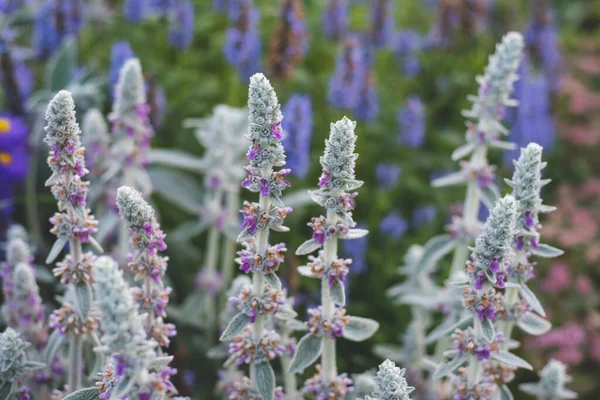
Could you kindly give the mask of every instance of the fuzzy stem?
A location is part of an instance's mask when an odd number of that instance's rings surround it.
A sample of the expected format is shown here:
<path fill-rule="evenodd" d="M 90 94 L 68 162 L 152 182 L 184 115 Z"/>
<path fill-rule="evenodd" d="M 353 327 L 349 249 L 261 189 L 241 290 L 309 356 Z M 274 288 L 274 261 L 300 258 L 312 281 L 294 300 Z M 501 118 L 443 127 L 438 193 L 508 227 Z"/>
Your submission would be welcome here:
<path fill-rule="evenodd" d="M 82 362 L 82 348 L 83 340 L 82 336 L 71 333 L 69 340 L 69 365 L 67 381 L 69 390 L 69 392 L 75 392 L 81 388 Z"/>
<path fill-rule="evenodd" d="M 412 314 L 415 332 L 415 360 L 417 369 L 421 372 L 422 362 L 425 356 L 426 352 L 425 338 L 426 334 L 424 317 L 425 313 L 425 309 L 420 306 L 413 306 Z"/>
<path fill-rule="evenodd" d="M 499 331 L 503 332 L 506 340 L 501 346 L 503 350 L 506 350 L 509 342 L 511 338 L 513 329 L 515 325 L 515 321 L 501 321 L 498 325 Z M 505 303 L 507 308 L 511 308 L 518 302 L 519 298 L 518 293 L 518 289 L 513 287 L 505 289 Z M 527 254 L 523 251 L 517 251 L 517 252 L 513 261 L 516 265 L 527 262 Z"/>
<path fill-rule="evenodd" d="M 474 386 L 478 381 L 481 371 L 482 363 L 473 355 L 469 356 L 468 371 L 468 383 L 469 387 Z M 482 330 L 481 323 L 476 316 L 474 319 L 474 324 L 475 336 L 477 340 L 482 340 Z"/>
<path fill-rule="evenodd" d="M 328 336 L 322 336 L 322 342 L 323 350 L 321 358 L 321 375 L 324 383 L 329 383 L 333 381 L 337 374 L 335 340 Z M 322 309 L 322 319 L 332 321 L 335 310 L 335 305 L 329 294 L 329 289 L 328 279 L 322 279 L 322 289 L 321 293 Z M 330 240 L 325 241 L 323 248 L 324 250 L 324 265 L 330 265 L 337 257 L 337 238 L 334 237 Z M 338 217 L 336 213 L 328 210 L 327 215 L 327 223 L 330 225 L 336 225 Z"/>
<path fill-rule="evenodd" d="M 235 252 L 237 244 L 235 240 L 225 236 L 225 240 L 222 249 L 222 260 L 221 264 L 222 272 L 222 287 L 225 288 L 229 287 L 234 271 L 234 264 L 232 261 L 235 257 Z M 236 188 L 236 190 L 227 191 L 225 202 L 226 202 L 227 218 L 228 223 L 235 220 L 238 214 L 239 192 Z M 221 304 L 224 305 L 227 300 L 225 291 L 222 291 Z"/>
<path fill-rule="evenodd" d="M 289 400 L 296 400 L 297 396 L 297 383 L 296 374 L 288 372 L 289 367 L 291 360 L 291 356 L 287 353 L 281 356 L 281 364 L 283 373 L 284 383 L 284 387 L 286 395 Z M 289 341 L 291 331 L 285 327 L 282 333 L 282 340 L 284 343 Z"/>

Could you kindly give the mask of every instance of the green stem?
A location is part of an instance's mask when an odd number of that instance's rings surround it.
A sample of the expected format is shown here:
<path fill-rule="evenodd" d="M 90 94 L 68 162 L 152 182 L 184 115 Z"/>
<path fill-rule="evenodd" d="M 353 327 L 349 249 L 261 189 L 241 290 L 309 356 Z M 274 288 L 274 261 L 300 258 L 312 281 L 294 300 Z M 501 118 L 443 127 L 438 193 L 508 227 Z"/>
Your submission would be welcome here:
<path fill-rule="evenodd" d="M 82 364 L 82 352 L 83 336 L 72 333 L 69 339 L 69 363 L 68 376 L 67 380 L 69 393 L 77 391 L 81 388 Z"/>

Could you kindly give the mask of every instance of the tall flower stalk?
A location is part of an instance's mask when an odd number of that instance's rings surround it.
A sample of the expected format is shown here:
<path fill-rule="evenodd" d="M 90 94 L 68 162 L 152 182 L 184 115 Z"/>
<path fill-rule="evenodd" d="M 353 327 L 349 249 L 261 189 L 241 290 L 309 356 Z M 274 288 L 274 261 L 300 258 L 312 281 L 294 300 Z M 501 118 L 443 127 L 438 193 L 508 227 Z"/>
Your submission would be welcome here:
<path fill-rule="evenodd" d="M 281 126 L 282 115 L 276 93 L 265 76 L 259 73 L 252 76 L 250 82 L 248 103 L 249 109 L 249 129 L 247 137 L 251 142 L 247 155 L 249 164 L 245 169 L 249 176 L 242 182 L 242 186 L 254 193 L 259 193 L 259 202 L 245 202 L 242 212 L 244 220 L 238 242 L 244 243 L 245 249 L 239 252 L 241 265 L 240 269 L 247 273 L 252 271 L 252 286 L 245 286 L 235 300 L 240 311 L 231 321 L 221 336 L 222 341 L 233 341 L 230 345 L 230 362 L 245 363 L 250 364 L 251 391 L 268 400 L 274 399 L 275 377 L 270 361 L 285 350 L 281 344 L 279 335 L 274 331 L 266 328 L 267 316 L 277 313 L 281 317 L 293 318 L 295 314 L 285 303 L 280 281 L 276 273 L 283 260 L 283 254 L 286 250 L 284 243 L 269 245 L 269 233 L 271 229 L 284 232 L 288 230 L 283 224 L 284 219 L 292 210 L 284 205 L 280 198 L 284 189 L 290 185 L 284 178 L 291 171 L 282 168 L 285 164 L 285 155 L 281 141 L 283 137 Z"/>
<path fill-rule="evenodd" d="M 310 192 L 312 200 L 326 209 L 326 216 L 314 217 L 308 225 L 313 229 L 313 236 L 296 250 L 296 254 L 301 255 L 308 254 L 322 248 L 316 257 L 310 256 L 308 265 L 299 267 L 299 271 L 303 276 L 321 279 L 321 306 L 308 310 L 310 317 L 306 324 L 309 332 L 300 341 L 289 368 L 290 372 L 300 372 L 315 362 L 320 356 L 321 360 L 317 375 L 307 381 L 304 386 L 304 391 L 320 398 L 342 399 L 351 388 L 352 382 L 345 373 L 338 375 L 336 360 L 336 339 L 343 337 L 355 341 L 364 341 L 375 333 L 379 325 L 375 320 L 348 316 L 345 309 L 346 299 L 344 284 L 352 260 L 338 258 L 338 239 L 348 239 L 359 238 L 369 233 L 362 229 L 353 229 L 356 224 L 352 218 L 353 200 L 358 194 L 351 192 L 362 186 L 363 182 L 355 179 L 354 166 L 358 155 L 354 153 L 356 137 L 354 130 L 357 124 L 345 117 L 341 120 L 331 124 L 330 135 L 326 142 L 325 154 L 321 157 L 322 173 L 319 182 L 319 189 Z"/>
<path fill-rule="evenodd" d="M 166 309 L 171 291 L 170 287 L 165 288 L 162 279 L 166 272 L 168 257 L 164 257 L 158 252 L 166 250 L 165 237 L 156 218 L 154 209 L 145 201 L 140 193 L 129 187 L 123 186 L 118 189 L 116 202 L 122 219 L 126 224 L 131 235 L 130 243 L 135 251 L 129 255 L 128 267 L 134 275 L 134 279 L 143 281 L 141 287 L 132 289 L 134 299 L 140 310 L 146 313 L 146 320 L 144 325 L 148 338 L 158 343 L 157 354 L 162 354 L 161 347 L 169 347 L 171 337 L 176 335 L 175 325 L 163 322 L 166 315 Z"/>
<path fill-rule="evenodd" d="M 82 244 L 89 242 L 100 251 L 102 250 L 92 236 L 96 231 L 97 222 L 86 207 L 86 200 L 89 184 L 81 179 L 89 172 L 85 167 L 84 150 L 80 141 L 81 132 L 75 118 L 75 106 L 71 94 L 66 91 L 60 91 L 49 104 L 46 113 L 46 136 L 44 140 L 50 148 L 48 163 L 53 175 L 46 182 L 58 203 L 59 211 L 49 220 L 53 225 L 51 231 L 57 238 L 46 260 L 46 264 L 51 264 L 69 242 L 69 252 L 53 271 L 68 287 L 63 306 L 52 314 L 49 325 L 56 330 L 50 339 L 53 345 L 63 340 L 57 336 L 67 335 L 69 343 L 69 357 L 68 390 L 72 392 L 81 387 L 83 339 L 84 334 L 93 332 L 96 326 L 95 318 L 88 314 L 92 303 L 92 290 L 90 285 L 93 281 L 92 266 L 95 256 L 90 252 L 83 252 Z"/>

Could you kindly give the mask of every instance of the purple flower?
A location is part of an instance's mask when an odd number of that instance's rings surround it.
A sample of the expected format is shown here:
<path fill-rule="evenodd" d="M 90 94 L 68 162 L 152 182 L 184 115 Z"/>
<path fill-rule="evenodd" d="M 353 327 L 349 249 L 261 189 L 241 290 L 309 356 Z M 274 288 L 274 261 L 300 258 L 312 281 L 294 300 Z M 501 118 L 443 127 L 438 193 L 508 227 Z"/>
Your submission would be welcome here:
<path fill-rule="evenodd" d="M 478 318 L 482 321 L 486 319 L 490 320 L 494 320 L 496 311 L 496 307 L 495 306 L 492 302 L 488 302 L 484 306 L 483 302 L 479 304 L 478 304 L 476 308 L 476 313 Z"/>
<path fill-rule="evenodd" d="M 408 222 L 396 211 L 391 211 L 381 222 L 380 227 L 380 231 L 382 235 L 390 237 L 393 240 L 397 240 L 407 231 L 408 227 Z"/>
<path fill-rule="evenodd" d="M 368 239 L 367 235 L 357 239 L 343 241 L 343 250 L 344 256 L 352 260 L 351 273 L 361 274 L 366 271 L 368 267 L 366 255 L 368 246 Z M 359 224 L 356 228 L 366 229 L 366 226 Z"/>
<path fill-rule="evenodd" d="M 131 23 L 136 24 L 141 22 L 145 18 L 146 14 L 146 0 L 125 0 L 123 4 L 123 13 L 126 19 Z"/>
<path fill-rule="evenodd" d="M 194 7 L 190 0 L 180 0 L 175 5 L 171 11 L 171 15 L 168 36 L 171 47 L 181 50 L 187 50 L 192 45 L 194 33 L 194 26 L 195 18 Z"/>
<path fill-rule="evenodd" d="M 301 0 L 283 0 L 280 14 L 279 23 L 272 37 L 269 61 L 270 70 L 277 77 L 288 78 L 292 75 L 295 65 L 301 62 L 305 55 L 308 48 L 308 37 Z"/>
<path fill-rule="evenodd" d="M 489 345 L 484 344 L 480 344 L 476 346 L 475 351 L 476 356 L 479 361 L 486 360 L 490 359 L 491 355 L 491 350 Z"/>
<path fill-rule="evenodd" d="M 119 76 L 119 72 L 124 64 L 128 59 L 135 58 L 135 55 L 130 45 L 127 41 L 120 41 L 114 43 L 111 49 L 111 57 L 109 73 L 109 80 L 111 88 L 111 95 L 114 95 L 113 91 L 118 80 Z"/>
<path fill-rule="evenodd" d="M 358 35 L 354 34 L 345 38 L 340 47 L 341 47 L 337 57 L 335 70 L 329 82 L 328 102 L 335 107 L 345 109 L 356 109 L 359 103 L 366 71 L 364 60 L 363 50 L 360 43 L 360 39 Z"/>
<path fill-rule="evenodd" d="M 48 0 L 40 7 L 35 19 L 35 23 L 33 35 L 33 47 L 37 56 L 41 58 L 48 58 L 59 47 L 64 39 L 70 36 L 77 35 L 84 26 L 85 22 L 86 6 L 84 1 L 80 0 L 67 1 L 61 0 Z"/>
<path fill-rule="evenodd" d="M 7 110 L 14 115 L 25 115 L 25 105 L 26 101 L 33 89 L 33 75 L 31 71 L 24 61 L 25 56 L 22 51 L 9 47 L 10 42 L 0 43 L 0 78 L 3 88 Z"/>
<path fill-rule="evenodd" d="M 416 54 L 416 53 L 422 49 L 423 45 L 423 37 L 415 31 L 411 30 L 401 30 L 396 34 L 394 50 L 398 61 L 402 67 L 405 74 L 409 77 L 416 75 L 420 70 L 420 62 Z"/>
<path fill-rule="evenodd" d="M 259 33 L 257 27 L 260 14 L 258 10 L 252 6 L 251 1 L 244 1 L 239 7 L 235 13 L 232 13 L 233 6 L 230 6 L 230 17 L 233 22 L 233 26 L 228 29 L 226 35 L 226 40 L 224 46 L 224 52 L 227 62 L 236 68 L 241 77 L 245 80 L 249 80 L 252 75 L 261 69 L 261 45 Z M 236 18 L 231 18 L 233 14 Z"/>
<path fill-rule="evenodd" d="M 292 174 L 300 178 L 304 178 L 308 172 L 309 167 L 311 138 L 313 125 L 311 101 L 308 95 L 293 94 L 283 108 L 282 112 L 286 116 L 283 122 L 283 128 L 284 134 L 283 145 L 286 150 L 286 165 L 292 170 Z"/>
<path fill-rule="evenodd" d="M 27 136 L 28 132 L 28 128 L 22 118 L 8 115 L 0 116 L 0 179 L 2 182 L 2 190 L 0 196 L 0 201 L 8 200 L 8 206 L 4 207 L 1 212 L 8 215 L 12 212 L 12 203 L 9 199 L 13 198 L 13 193 L 14 185 L 23 181 L 27 174 L 28 166 Z"/>
<path fill-rule="evenodd" d="M 426 206 L 421 206 L 414 209 L 412 215 L 412 223 L 414 227 L 418 228 L 432 221 L 436 216 L 437 212 L 437 208 L 432 205 L 424 205 Z"/>
<path fill-rule="evenodd" d="M 391 0 L 371 0 L 370 12 L 371 28 L 371 43 L 377 47 L 384 47 L 388 45 L 393 34 L 394 28 L 393 4 Z"/>
<path fill-rule="evenodd" d="M 400 143 L 402 143 L 410 147 L 419 147 L 423 145 L 425 138 L 425 121 L 424 108 L 423 104 L 418 96 L 410 96 L 407 101 L 405 106 L 400 109 L 397 116 L 401 129 L 401 133 L 398 139 Z"/>
<path fill-rule="evenodd" d="M 379 163 L 376 168 L 376 178 L 380 186 L 385 189 L 388 189 L 394 186 L 397 182 L 402 170 L 399 166 L 394 164 L 388 163 Z"/>
<path fill-rule="evenodd" d="M 328 0 L 328 4 L 324 14 L 322 22 L 324 31 L 326 36 L 331 39 L 340 39 L 345 36 L 348 26 L 348 7 L 347 0 Z"/>

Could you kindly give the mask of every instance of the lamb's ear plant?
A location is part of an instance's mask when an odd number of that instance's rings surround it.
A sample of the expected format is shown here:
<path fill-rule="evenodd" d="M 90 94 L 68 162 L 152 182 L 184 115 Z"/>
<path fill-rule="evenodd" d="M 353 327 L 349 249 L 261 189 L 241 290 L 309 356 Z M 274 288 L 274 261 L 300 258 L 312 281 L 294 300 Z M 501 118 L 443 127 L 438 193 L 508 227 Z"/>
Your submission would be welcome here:
<path fill-rule="evenodd" d="M 536 383 L 523 383 L 519 385 L 519 389 L 525 393 L 535 397 L 539 400 L 552 400 L 575 399 L 578 397 L 576 393 L 566 388 L 565 384 L 569 383 L 572 379 L 566 372 L 566 367 L 562 362 L 551 359 L 540 372 L 540 380 Z"/>
<path fill-rule="evenodd" d="M 161 347 L 169 348 L 170 338 L 176 335 L 175 325 L 164 321 L 166 317 L 166 309 L 172 289 L 164 286 L 162 279 L 166 272 L 168 257 L 164 257 L 158 252 L 166 250 L 167 246 L 164 240 L 165 236 L 156 218 L 154 209 L 145 201 L 140 193 L 130 187 L 123 186 L 118 189 L 116 200 L 120 215 L 129 230 L 131 237 L 130 242 L 134 251 L 129 255 L 128 267 L 133 274 L 136 281 L 141 281 L 141 287 L 132 288 L 133 297 L 140 310 L 146 314 L 146 319 L 144 326 L 149 339 L 157 343 L 157 354 L 162 355 Z"/>
<path fill-rule="evenodd" d="M 276 273 L 283 260 L 283 254 L 286 250 L 285 244 L 269 245 L 269 230 L 284 232 L 288 230 L 283 224 L 284 219 L 292 210 L 284 205 L 281 199 L 282 192 L 289 184 L 284 177 L 291 171 L 282 168 L 285 164 L 285 156 L 281 141 L 283 135 L 281 129 L 282 116 L 276 93 L 265 76 L 259 73 L 252 76 L 250 82 L 248 103 L 249 109 L 249 130 L 246 138 L 252 142 L 246 156 L 250 164 L 245 169 L 249 176 L 243 181 L 242 186 L 254 193 L 259 193 L 259 202 L 245 202 L 242 212 L 244 217 L 243 228 L 237 240 L 245 245 L 245 249 L 239 252 L 241 268 L 246 274 L 252 271 L 252 286 L 245 286 L 237 298 L 239 312 L 230 322 L 221 337 L 221 341 L 232 341 L 230 348 L 231 357 L 226 364 L 235 361 L 250 364 L 250 384 L 248 395 L 262 396 L 263 400 L 272 400 L 275 395 L 275 375 L 270 361 L 284 352 L 280 337 L 275 331 L 266 329 L 267 316 L 277 313 L 293 318 L 296 314 L 285 303 L 280 281 Z"/>
<path fill-rule="evenodd" d="M 92 267 L 95 256 L 90 252 L 83 252 L 82 244 L 90 243 L 99 251 L 103 251 L 92 236 L 96 231 L 97 222 L 86 206 L 88 183 L 81 179 L 89 172 L 85 167 L 84 150 L 80 141 L 81 132 L 75 118 L 75 106 L 71 94 L 66 91 L 60 91 L 49 104 L 46 113 L 46 136 L 44 140 L 50 148 L 48 163 L 53 175 L 46 182 L 58 203 L 59 210 L 50 220 L 53 226 L 51 232 L 57 237 L 45 262 L 51 264 L 69 242 L 69 252 L 61 262 L 57 263 L 53 271 L 67 287 L 63 306 L 50 316 L 50 326 L 55 329 L 48 341 L 45 358 L 48 364 L 60 348 L 64 340 L 68 341 L 69 352 L 68 391 L 73 392 L 81 387 L 83 364 L 82 355 L 84 340 L 88 333 L 95 337 L 94 331 L 97 325 L 97 319 L 90 314 L 93 298 L 91 284 L 93 280 Z"/>
<path fill-rule="evenodd" d="M 318 398 L 343 398 L 353 382 L 344 374 L 338 375 L 336 363 L 336 353 L 335 340 L 342 337 L 352 341 L 364 341 L 373 335 L 380 325 L 374 320 L 346 315 L 346 298 L 344 284 L 352 260 L 338 258 L 338 239 L 348 239 L 359 238 L 369 233 L 363 229 L 354 229 L 355 223 L 352 218 L 353 200 L 358 194 L 353 191 L 362 186 L 363 182 L 355 179 L 354 167 L 358 154 L 354 153 L 356 137 L 355 132 L 356 123 L 345 117 L 341 121 L 332 123 L 324 154 L 321 158 L 322 172 L 319 182 L 319 189 L 311 192 L 311 196 L 315 202 L 326 209 L 326 216 L 315 217 L 308 225 L 313 229 L 312 238 L 303 243 L 295 253 L 299 255 L 304 255 L 321 249 L 316 257 L 309 255 L 309 265 L 298 267 L 300 274 L 321 280 L 321 306 L 308 310 L 310 317 L 307 323 L 308 333 L 300 340 L 289 368 L 289 372 L 300 372 L 312 364 L 320 357 L 322 362 L 317 368 L 319 372 L 305 383 L 304 391 L 312 394 Z"/>
<path fill-rule="evenodd" d="M 23 385 L 23 382 L 29 372 L 38 370 L 44 368 L 45 364 L 35 361 L 29 361 L 25 351 L 31 344 L 23 340 L 19 334 L 11 328 L 7 328 L 4 333 L 0 334 L 0 400 L 8 400 L 12 398 L 29 398 L 30 392 L 29 388 Z"/>
<path fill-rule="evenodd" d="M 394 362 L 387 359 L 379 367 L 379 369 L 374 379 L 376 384 L 377 388 L 372 394 L 364 397 L 364 400 L 386 400 L 390 399 L 405 400 L 410 400 L 410 395 L 416 388 L 409 386 L 404 375 L 407 370 L 397 367 Z"/>

